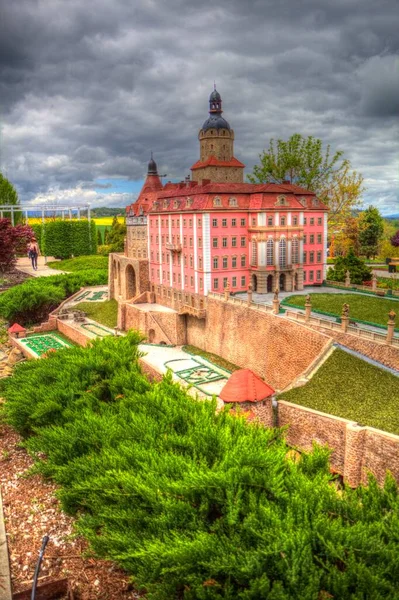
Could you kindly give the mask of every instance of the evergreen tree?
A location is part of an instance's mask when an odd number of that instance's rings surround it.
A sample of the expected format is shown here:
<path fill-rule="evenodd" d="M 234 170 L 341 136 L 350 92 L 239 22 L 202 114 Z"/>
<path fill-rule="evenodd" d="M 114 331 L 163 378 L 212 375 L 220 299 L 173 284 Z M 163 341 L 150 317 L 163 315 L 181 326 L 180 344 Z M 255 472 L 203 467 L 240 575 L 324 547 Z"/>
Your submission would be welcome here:
<path fill-rule="evenodd" d="M 359 240 L 361 252 L 364 255 L 368 258 L 375 257 L 378 253 L 379 247 L 379 243 L 383 235 L 384 228 L 383 225 L 383 219 L 378 209 L 370 205 L 365 211 L 360 214 L 359 221 Z"/>
<path fill-rule="evenodd" d="M 126 236 L 126 225 L 119 222 L 117 216 L 114 216 L 110 232 L 108 238 L 108 243 L 111 247 L 111 252 L 122 252 L 124 249 L 124 240 Z"/>
<path fill-rule="evenodd" d="M 372 270 L 367 266 L 363 260 L 356 256 L 352 247 L 351 247 L 345 257 L 337 257 L 334 266 L 329 268 L 327 274 L 327 279 L 332 281 L 343 282 L 345 281 L 346 271 L 349 270 L 351 283 L 360 285 L 365 281 L 370 281 L 372 277 Z"/>
<path fill-rule="evenodd" d="M 109 231 L 107 227 L 104 230 L 104 243 L 105 245 L 109 245 Z"/>
<path fill-rule="evenodd" d="M 104 243 L 103 242 L 101 234 L 101 231 L 98 227 L 97 230 L 97 242 L 98 246 L 100 246 Z"/>

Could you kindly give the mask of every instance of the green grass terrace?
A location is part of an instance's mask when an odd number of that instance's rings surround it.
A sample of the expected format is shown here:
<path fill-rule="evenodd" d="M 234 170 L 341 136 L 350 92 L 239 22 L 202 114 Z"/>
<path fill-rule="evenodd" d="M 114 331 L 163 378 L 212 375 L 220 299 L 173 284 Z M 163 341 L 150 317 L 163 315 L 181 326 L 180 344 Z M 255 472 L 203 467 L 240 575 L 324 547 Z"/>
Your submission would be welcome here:
<path fill-rule="evenodd" d="M 348 303 L 350 307 L 350 319 L 386 327 L 388 320 L 388 313 L 392 310 L 399 314 L 399 301 L 394 299 L 379 298 L 371 295 L 354 293 L 342 294 L 326 293 L 316 294 L 310 294 L 312 307 L 312 311 L 340 317 L 342 312 L 342 307 L 344 303 Z M 282 305 L 302 308 L 305 309 L 306 295 L 293 295 L 283 300 Z"/>
<path fill-rule="evenodd" d="M 399 435 L 399 378 L 387 372 L 341 350 L 336 349 L 305 386 L 293 389 L 279 396 L 280 399 L 343 418 Z"/>

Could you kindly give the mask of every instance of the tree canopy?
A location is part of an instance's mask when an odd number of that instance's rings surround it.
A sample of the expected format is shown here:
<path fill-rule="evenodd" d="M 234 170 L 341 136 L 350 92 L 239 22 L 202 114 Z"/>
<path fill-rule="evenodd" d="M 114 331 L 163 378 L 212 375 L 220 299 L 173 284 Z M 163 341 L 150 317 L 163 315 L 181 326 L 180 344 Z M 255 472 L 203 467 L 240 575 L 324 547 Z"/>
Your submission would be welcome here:
<path fill-rule="evenodd" d="M 323 148 L 323 141 L 310 135 L 306 138 L 296 132 L 287 141 L 270 139 L 269 148 L 260 155 L 260 164 L 254 166 L 252 174 L 248 175 L 249 181 L 253 183 L 264 183 L 268 182 L 281 183 L 287 181 L 312 191 L 330 208 L 329 217 L 330 227 L 342 227 L 346 219 L 354 208 L 359 206 L 361 195 L 364 190 L 362 174 L 352 170 L 349 160 L 343 158 L 343 151 L 339 150 L 332 154 L 330 144 Z"/>
<path fill-rule="evenodd" d="M 18 194 L 15 188 L 7 178 L 5 178 L 0 172 L 0 205 L 15 205 L 19 204 Z"/>
<path fill-rule="evenodd" d="M 371 205 L 359 215 L 359 241 L 361 254 L 365 255 L 368 258 L 376 256 L 379 250 L 379 243 L 383 235 L 384 230 L 383 219 L 378 209 Z"/>

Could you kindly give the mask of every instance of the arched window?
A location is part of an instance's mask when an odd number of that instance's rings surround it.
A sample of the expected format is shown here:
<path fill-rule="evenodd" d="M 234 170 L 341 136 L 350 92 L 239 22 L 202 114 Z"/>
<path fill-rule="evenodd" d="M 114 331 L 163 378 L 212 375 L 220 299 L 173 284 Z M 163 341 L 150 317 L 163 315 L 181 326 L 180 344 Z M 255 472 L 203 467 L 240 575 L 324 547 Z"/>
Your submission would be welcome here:
<path fill-rule="evenodd" d="M 298 238 L 294 237 L 292 241 L 292 264 L 299 263 L 299 245 Z"/>
<path fill-rule="evenodd" d="M 279 264 L 282 268 L 286 267 L 286 242 L 285 238 L 281 238 L 279 244 Z"/>
<path fill-rule="evenodd" d="M 217 197 L 215 197 L 213 201 L 213 205 L 214 207 L 219 206 L 221 206 L 222 205 L 221 198 Z"/>
<path fill-rule="evenodd" d="M 274 242 L 271 238 L 267 241 L 266 250 L 266 264 L 271 267 L 274 263 L 273 257 L 274 251 Z"/>
<path fill-rule="evenodd" d="M 236 207 L 237 205 L 237 199 L 235 198 L 230 198 L 229 201 L 229 206 Z"/>

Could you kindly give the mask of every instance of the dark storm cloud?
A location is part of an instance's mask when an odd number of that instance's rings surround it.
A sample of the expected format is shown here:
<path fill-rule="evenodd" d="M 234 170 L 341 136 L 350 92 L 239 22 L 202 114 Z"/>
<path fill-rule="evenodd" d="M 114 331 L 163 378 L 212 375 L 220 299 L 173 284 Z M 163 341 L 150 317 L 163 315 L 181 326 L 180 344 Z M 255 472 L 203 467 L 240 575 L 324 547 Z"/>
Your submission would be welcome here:
<path fill-rule="evenodd" d="M 397 0 L 336 0 L 332 2 L 316 0 L 250 0 L 228 0 L 195 2 L 191 0 L 96 0 L 95 4 L 79 0 L 15 0 L 0 8 L 0 104 L 2 112 L 1 167 L 17 185 L 22 199 L 62 197 L 104 202 L 92 193 L 96 179 L 119 178 L 141 179 L 150 153 L 153 149 L 159 168 L 171 178 L 183 178 L 198 155 L 197 131 L 207 116 L 207 100 L 214 78 L 223 97 L 225 113 L 236 133 L 236 155 L 246 163 L 249 171 L 271 138 L 285 138 L 295 132 L 319 137 L 335 149 L 341 148 L 367 180 L 367 198 L 386 212 L 396 212 L 399 204 L 397 179 L 399 87 L 398 66 L 399 37 Z M 109 202 L 130 201 L 131 194 L 105 196 Z"/>

